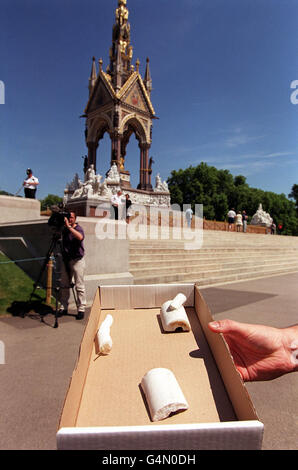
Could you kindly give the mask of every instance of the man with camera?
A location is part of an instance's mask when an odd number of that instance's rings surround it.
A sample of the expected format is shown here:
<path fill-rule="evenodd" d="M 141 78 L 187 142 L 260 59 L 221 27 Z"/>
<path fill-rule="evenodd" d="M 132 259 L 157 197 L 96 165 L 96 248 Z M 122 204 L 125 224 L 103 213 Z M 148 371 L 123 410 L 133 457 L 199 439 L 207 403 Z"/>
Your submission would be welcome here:
<path fill-rule="evenodd" d="M 67 217 L 64 217 L 64 226 L 62 230 L 62 255 L 63 259 L 61 276 L 60 295 L 60 301 L 61 305 L 59 314 L 62 315 L 67 313 L 72 279 L 74 279 L 74 285 L 77 296 L 77 303 L 78 313 L 76 317 L 78 320 L 83 319 L 86 305 L 86 298 L 84 280 L 85 263 L 84 256 L 85 253 L 83 241 L 85 236 L 83 228 L 76 222 L 76 216 L 75 212 L 70 212 Z"/>

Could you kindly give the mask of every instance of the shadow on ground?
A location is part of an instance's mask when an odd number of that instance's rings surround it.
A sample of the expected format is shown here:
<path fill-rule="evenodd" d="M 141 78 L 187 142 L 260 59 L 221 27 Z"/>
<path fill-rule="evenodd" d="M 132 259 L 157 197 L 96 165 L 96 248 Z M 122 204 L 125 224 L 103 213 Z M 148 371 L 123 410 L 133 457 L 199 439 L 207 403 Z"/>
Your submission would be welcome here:
<path fill-rule="evenodd" d="M 216 288 L 211 287 L 201 290 L 204 298 L 208 304 L 212 314 L 217 314 L 225 311 L 230 310 L 261 301 L 270 298 L 277 296 L 274 294 L 246 291 Z"/>

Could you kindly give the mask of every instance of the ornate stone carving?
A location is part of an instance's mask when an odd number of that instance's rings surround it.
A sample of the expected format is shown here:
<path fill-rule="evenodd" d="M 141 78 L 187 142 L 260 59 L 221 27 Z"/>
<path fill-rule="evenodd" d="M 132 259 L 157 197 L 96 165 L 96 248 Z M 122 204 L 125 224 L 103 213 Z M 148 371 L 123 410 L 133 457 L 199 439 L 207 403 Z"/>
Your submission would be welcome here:
<path fill-rule="evenodd" d="M 83 182 L 79 179 L 78 174 L 75 175 L 71 183 L 67 184 L 64 193 L 64 200 L 65 204 L 78 200 L 85 200 L 90 199 L 99 201 L 109 203 L 111 196 L 117 192 L 120 188 L 120 175 L 117 168 L 117 166 L 114 162 L 103 182 L 101 182 L 102 178 L 101 174 L 95 174 L 94 166 L 90 165 L 85 175 L 85 181 Z M 128 193 L 132 202 L 137 205 L 160 207 L 170 207 L 170 195 L 167 183 L 162 181 L 159 174 L 156 177 L 156 186 L 153 192 L 134 190 L 130 188 L 125 189 L 125 193 Z"/>
<path fill-rule="evenodd" d="M 251 223 L 253 225 L 260 225 L 271 226 L 273 221 L 269 213 L 265 212 L 262 207 L 262 204 L 260 203 L 257 211 L 252 218 Z"/>
<path fill-rule="evenodd" d="M 117 166 L 114 162 L 108 173 L 107 178 L 107 183 L 120 183 L 120 175 L 118 171 Z"/>
<path fill-rule="evenodd" d="M 168 188 L 168 184 L 164 181 L 162 182 L 159 172 L 156 177 L 156 183 L 155 185 L 154 192 L 169 192 Z"/>

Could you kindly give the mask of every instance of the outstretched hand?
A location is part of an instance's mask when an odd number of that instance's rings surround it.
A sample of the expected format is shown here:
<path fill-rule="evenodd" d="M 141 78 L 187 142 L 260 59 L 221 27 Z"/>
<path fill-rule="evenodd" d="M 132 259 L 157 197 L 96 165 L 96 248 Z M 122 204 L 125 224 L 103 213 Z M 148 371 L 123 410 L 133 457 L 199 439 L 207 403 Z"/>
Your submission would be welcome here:
<path fill-rule="evenodd" d="M 222 333 L 228 345 L 236 367 L 244 381 L 253 381 L 270 380 L 292 371 L 297 370 L 298 336 L 298 326 L 281 329 L 262 325 L 254 325 L 241 323 L 228 319 L 208 323 L 209 328 L 216 333 Z"/>

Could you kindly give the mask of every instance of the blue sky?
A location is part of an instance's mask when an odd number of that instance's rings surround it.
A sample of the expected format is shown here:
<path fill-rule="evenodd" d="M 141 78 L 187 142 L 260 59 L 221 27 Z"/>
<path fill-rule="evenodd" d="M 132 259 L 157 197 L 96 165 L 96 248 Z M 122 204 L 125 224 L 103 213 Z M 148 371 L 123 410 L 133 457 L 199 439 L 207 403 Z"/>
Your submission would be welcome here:
<path fill-rule="evenodd" d="M 288 195 L 294 183 L 298 184 L 298 105 L 291 103 L 291 83 L 298 78 L 298 1 L 293 0 L 127 0 L 131 29 L 131 42 L 134 48 L 133 63 L 140 58 L 140 71 L 144 75 L 146 56 L 150 57 L 150 66 L 153 83 L 152 102 L 159 119 L 154 121 L 152 143 L 149 155 L 154 157 L 153 183 L 158 172 L 164 180 L 170 176 L 171 171 L 205 162 L 218 168 L 228 169 L 233 175 L 245 175 L 250 186 Z M 71 181 L 77 171 L 82 178 L 82 157 L 87 151 L 84 140 L 84 119 L 80 118 L 88 99 L 88 80 L 90 73 L 92 56 L 103 59 L 104 68 L 108 65 L 116 0 L 1 0 L 0 23 L 0 80 L 5 86 L 5 104 L 0 104 L 0 188 L 15 194 L 22 184 L 27 166 L 41 179 L 37 197 L 42 198 L 49 193 L 62 195 L 67 182 Z M 139 170 L 139 149 L 133 135 L 126 155 L 126 168 L 131 171 L 133 187 L 137 186 Z M 98 169 L 102 175 L 108 170 L 110 158 L 110 142 L 107 134 L 100 143 L 97 155 Z"/>

